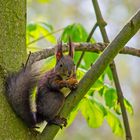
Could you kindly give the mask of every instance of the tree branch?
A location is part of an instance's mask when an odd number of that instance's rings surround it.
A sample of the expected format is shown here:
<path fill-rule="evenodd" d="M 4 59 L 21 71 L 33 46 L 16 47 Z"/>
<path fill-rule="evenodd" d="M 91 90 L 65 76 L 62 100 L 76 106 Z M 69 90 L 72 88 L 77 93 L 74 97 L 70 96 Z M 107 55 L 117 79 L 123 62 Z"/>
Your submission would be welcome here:
<path fill-rule="evenodd" d="M 85 75 L 81 80 L 78 87 L 74 92 L 73 90 L 69 96 L 68 96 L 62 109 L 59 115 L 66 118 L 73 109 L 80 101 L 84 96 L 90 88 L 104 71 L 105 69 L 111 62 L 114 58 L 124 46 L 136 33 L 140 28 L 140 11 L 138 11 L 133 17 L 123 28 L 115 38 L 108 46 L 101 55 L 91 68 Z M 55 136 L 57 133 L 59 129 L 59 127 L 54 125 L 50 125 L 52 126 L 47 126 L 41 135 L 38 136 L 38 139 L 41 138 L 44 140 L 52 140 Z M 92 80 L 91 78 L 92 76 Z"/>
<path fill-rule="evenodd" d="M 124 103 L 124 98 L 122 90 L 120 84 L 119 79 L 117 73 L 116 66 L 112 63 L 111 62 L 110 66 L 112 70 L 113 72 L 114 70 L 113 77 L 115 80 L 114 80 L 116 87 L 116 88 L 118 95 L 118 100 L 120 104 L 122 113 L 123 120 L 126 133 L 126 140 L 132 140 L 132 138 L 130 128 L 128 119 L 126 109 Z"/>
<path fill-rule="evenodd" d="M 130 128 L 128 119 L 126 109 L 124 105 L 123 99 L 124 101 L 123 93 L 121 89 L 121 88 L 118 76 L 116 67 L 114 59 L 113 61 L 110 65 L 110 68 L 112 72 L 113 77 L 115 84 L 115 86 L 117 91 L 118 99 L 119 100 L 122 114 L 123 121 L 125 129 L 126 136 L 126 140 L 132 139 Z M 100 8 L 98 2 L 98 0 L 92 0 L 93 5 L 95 10 L 97 21 L 98 24 L 102 35 L 102 37 L 105 43 L 109 43 L 109 40 L 105 27 L 107 25 L 102 16 Z"/>
<path fill-rule="evenodd" d="M 95 44 L 89 43 L 73 43 L 75 47 L 75 50 L 78 51 L 83 51 L 92 52 L 99 53 L 103 51 L 108 45 L 108 43 L 93 43 Z M 43 59 L 45 59 L 50 56 L 54 55 L 55 50 L 56 46 L 52 46 L 54 47 L 48 49 L 44 49 L 42 50 L 31 54 L 30 58 L 29 63 L 32 64 Z M 131 47 L 127 47 L 126 45 L 126 47 L 122 49 L 119 53 L 122 54 L 127 54 L 135 56 L 140 57 L 140 49 L 133 48 Z M 63 50 L 64 52 L 68 51 L 68 49 L 67 44 L 63 44 Z"/>

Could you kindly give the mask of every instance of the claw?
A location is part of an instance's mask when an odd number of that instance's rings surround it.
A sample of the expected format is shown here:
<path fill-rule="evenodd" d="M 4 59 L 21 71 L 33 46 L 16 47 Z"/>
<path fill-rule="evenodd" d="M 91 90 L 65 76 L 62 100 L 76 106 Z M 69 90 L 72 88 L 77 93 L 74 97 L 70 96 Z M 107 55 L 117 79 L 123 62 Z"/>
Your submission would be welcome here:
<path fill-rule="evenodd" d="M 72 85 L 71 88 L 73 90 L 75 90 L 77 88 L 78 84 L 74 84 L 76 85 Z"/>
<path fill-rule="evenodd" d="M 58 125 L 62 130 L 63 126 L 66 127 L 67 123 L 67 119 L 66 119 L 62 117 L 62 118 L 58 116 L 57 116 L 52 120 L 51 120 L 47 123 L 52 124 Z"/>

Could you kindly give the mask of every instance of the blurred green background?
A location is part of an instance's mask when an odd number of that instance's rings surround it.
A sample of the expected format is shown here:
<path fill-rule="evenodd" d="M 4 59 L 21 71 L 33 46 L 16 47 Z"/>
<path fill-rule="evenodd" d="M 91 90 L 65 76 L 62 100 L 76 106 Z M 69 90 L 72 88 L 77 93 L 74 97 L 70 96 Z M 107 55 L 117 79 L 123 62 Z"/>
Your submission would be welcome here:
<path fill-rule="evenodd" d="M 85 28 L 88 33 L 89 33 L 91 29 L 96 22 L 96 18 L 91 0 L 77 0 L 73 1 L 69 0 L 27 0 L 27 24 L 33 25 L 35 23 L 47 23 L 53 26 L 53 31 L 57 31 L 54 35 L 58 40 L 63 31 L 63 28 L 70 24 L 77 23 L 81 23 Z M 139 138 L 140 125 L 139 121 L 140 115 L 140 104 L 139 106 L 140 98 L 140 85 L 139 87 L 140 79 L 140 68 L 139 66 L 140 62 L 140 58 L 132 56 L 126 55 L 118 55 L 115 59 L 117 66 L 117 68 L 121 85 L 124 95 L 129 101 L 133 106 L 134 110 L 134 114 L 133 116 L 129 114 L 129 118 L 132 134 L 134 140 L 138 140 Z M 104 19 L 108 24 L 106 28 L 110 39 L 111 40 L 116 36 L 118 32 L 135 12 L 140 8 L 140 0 L 98 0 Z M 92 139 L 99 140 L 119 140 L 124 139 L 113 134 L 111 129 L 105 120 L 103 124 L 100 128 L 90 128 L 80 113 L 79 113 L 73 123 L 68 128 L 61 131 L 59 133 L 55 139 L 58 140 L 94 140 Z M 27 46 L 29 50 L 35 50 L 45 48 L 51 46 L 56 43 L 56 39 L 50 36 L 50 41 L 43 39 Z M 132 47 L 139 48 L 140 33 L 137 33 L 128 43 L 127 45 Z M 96 42 L 102 42 L 102 38 L 99 29 L 97 28 L 93 36 Z M 36 38 L 40 37 L 40 35 L 36 34 Z M 27 44 L 30 42 L 27 38 Z M 48 27 L 50 31 L 52 29 Z M 42 33 L 43 36 L 43 30 Z"/>

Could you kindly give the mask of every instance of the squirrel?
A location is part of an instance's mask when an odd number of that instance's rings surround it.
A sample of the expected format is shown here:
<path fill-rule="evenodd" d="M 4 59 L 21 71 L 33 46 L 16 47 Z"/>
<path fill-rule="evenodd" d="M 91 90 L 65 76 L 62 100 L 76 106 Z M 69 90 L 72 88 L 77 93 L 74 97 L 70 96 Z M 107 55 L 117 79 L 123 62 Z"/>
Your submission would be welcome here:
<path fill-rule="evenodd" d="M 39 72 L 36 72 L 38 71 L 32 69 L 32 66 L 28 66 L 28 65 L 16 73 L 9 75 L 6 81 L 6 95 L 11 106 L 18 116 L 30 127 L 35 127 L 36 125 L 37 124 L 41 122 L 46 121 L 50 124 L 55 124 L 61 126 L 59 127 L 65 126 L 67 125 L 67 121 L 65 118 L 61 118 L 58 114 L 63 106 L 65 100 L 65 96 L 63 92 L 61 90 L 65 87 L 71 90 L 75 89 L 77 86 L 78 82 L 76 78 L 76 70 L 75 65 L 73 60 L 74 50 L 72 42 L 69 39 L 69 51 L 68 55 L 63 55 L 62 48 L 62 42 L 60 42 L 55 46 L 57 46 L 56 53 L 56 64 L 54 68 L 47 72 L 41 77 L 40 76 Z M 35 100 L 33 101 L 32 97 L 33 98 L 34 96 Z"/>

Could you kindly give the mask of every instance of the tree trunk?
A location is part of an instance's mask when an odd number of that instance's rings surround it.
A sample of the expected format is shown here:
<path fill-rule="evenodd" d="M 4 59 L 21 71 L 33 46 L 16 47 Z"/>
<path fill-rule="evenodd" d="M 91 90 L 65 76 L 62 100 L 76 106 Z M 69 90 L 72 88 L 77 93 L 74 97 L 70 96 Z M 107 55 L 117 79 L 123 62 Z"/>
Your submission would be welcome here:
<path fill-rule="evenodd" d="M 0 3 L 0 140 L 28 140 L 33 139 L 33 137 L 30 132 L 24 124 L 15 114 L 8 103 L 5 97 L 4 92 L 4 79 L 5 81 L 4 74 L 6 71 L 10 72 L 18 70 L 21 66 L 21 64 L 25 61 L 26 57 L 25 35 L 26 27 L 26 0 L 1 0 Z"/>

